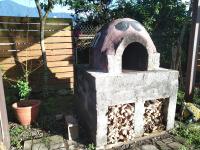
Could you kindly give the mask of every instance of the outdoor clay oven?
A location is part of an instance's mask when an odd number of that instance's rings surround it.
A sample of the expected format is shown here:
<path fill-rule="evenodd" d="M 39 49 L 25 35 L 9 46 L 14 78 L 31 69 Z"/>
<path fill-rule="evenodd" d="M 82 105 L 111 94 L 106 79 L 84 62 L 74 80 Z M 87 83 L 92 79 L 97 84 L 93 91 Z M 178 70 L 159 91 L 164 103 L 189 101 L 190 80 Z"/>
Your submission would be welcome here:
<path fill-rule="evenodd" d="M 168 130 L 174 127 L 175 112 L 178 86 L 178 72 L 173 70 L 164 69 L 159 67 L 159 60 L 160 56 L 156 49 L 156 48 L 148 33 L 142 25 L 135 20 L 127 18 L 122 19 L 118 19 L 101 28 L 94 39 L 90 56 L 90 67 L 86 68 L 78 66 L 77 71 L 77 80 L 78 108 L 80 120 L 87 129 L 96 145 L 98 147 L 113 143 L 129 141 L 141 136 L 157 131 Z"/>

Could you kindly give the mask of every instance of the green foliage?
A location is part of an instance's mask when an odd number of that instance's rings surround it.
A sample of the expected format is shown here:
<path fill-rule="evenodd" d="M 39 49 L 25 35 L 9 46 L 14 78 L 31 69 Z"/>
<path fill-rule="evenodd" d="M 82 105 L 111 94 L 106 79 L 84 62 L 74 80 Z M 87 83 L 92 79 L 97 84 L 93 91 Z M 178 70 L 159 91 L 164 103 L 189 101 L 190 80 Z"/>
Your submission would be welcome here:
<path fill-rule="evenodd" d="M 190 145 L 194 145 L 196 150 L 197 147 L 198 148 L 200 148 L 200 125 L 198 124 L 192 124 L 186 125 L 182 123 L 177 124 L 179 125 L 171 132 L 174 134 L 185 139 L 187 144 Z"/>
<path fill-rule="evenodd" d="M 21 145 L 22 139 L 20 137 L 21 135 L 24 131 L 25 130 L 23 126 L 16 126 L 12 128 L 8 131 L 10 132 L 11 144 L 12 147 L 16 147 L 16 149 L 21 149 Z"/>
<path fill-rule="evenodd" d="M 31 89 L 30 85 L 29 87 L 29 82 L 25 80 L 21 79 L 22 80 L 17 80 L 16 85 L 13 85 L 13 87 L 17 89 L 20 97 L 20 100 L 27 100 L 29 95 L 30 95 Z"/>
<path fill-rule="evenodd" d="M 185 101 L 185 92 L 183 90 L 179 89 L 177 95 L 177 104 L 180 105 Z"/>
<path fill-rule="evenodd" d="M 30 73 L 27 71 L 25 71 L 24 76 L 19 79 L 12 79 L 8 78 L 5 74 L 3 77 L 3 79 L 8 81 L 11 85 L 11 87 L 15 88 L 17 90 L 18 94 L 18 95 L 20 98 L 20 100 L 27 100 L 29 95 L 30 95 L 31 89 L 31 87 L 30 87 L 28 78 Z"/>
<path fill-rule="evenodd" d="M 200 105 L 200 88 L 195 88 L 194 90 L 194 94 L 193 98 L 194 102 L 195 103 L 199 105 Z"/>
<path fill-rule="evenodd" d="M 182 146 L 177 150 L 189 150 L 186 146 Z"/>
<path fill-rule="evenodd" d="M 95 146 L 92 142 L 92 144 L 89 144 L 87 148 L 87 150 L 95 150 Z"/>
<path fill-rule="evenodd" d="M 39 3 L 41 8 L 46 12 L 49 10 L 52 10 L 56 4 L 62 4 L 65 2 L 61 0 L 36 0 L 34 1 Z"/>
<path fill-rule="evenodd" d="M 51 141 L 47 134 L 44 134 L 41 140 L 42 144 L 43 142 L 46 148 L 47 147 L 49 150 L 50 148 L 50 143 Z"/>
<path fill-rule="evenodd" d="M 112 1 L 113 0 L 66 0 L 65 3 L 65 5 L 69 5 L 71 10 L 72 9 L 75 10 L 75 18 L 77 23 L 79 23 L 86 20 L 90 22 L 91 20 L 93 24 L 97 25 L 100 23 L 98 22 L 105 23 L 109 18 L 109 14 L 110 10 L 109 7 Z M 87 19 L 86 19 L 83 17 L 81 17 L 85 15 L 86 17 L 87 15 Z"/>

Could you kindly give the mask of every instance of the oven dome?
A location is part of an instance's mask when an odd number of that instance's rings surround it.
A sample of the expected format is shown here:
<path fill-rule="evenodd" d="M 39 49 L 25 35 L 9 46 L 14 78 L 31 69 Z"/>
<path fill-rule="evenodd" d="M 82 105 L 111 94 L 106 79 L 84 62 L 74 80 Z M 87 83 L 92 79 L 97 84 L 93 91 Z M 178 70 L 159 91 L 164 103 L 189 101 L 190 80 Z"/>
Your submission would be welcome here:
<path fill-rule="evenodd" d="M 128 18 L 119 19 L 115 20 L 108 24 L 104 26 L 98 31 L 92 44 L 92 48 L 90 54 L 90 64 L 92 68 L 100 71 L 112 73 L 121 73 L 123 69 L 128 70 L 142 70 L 140 71 L 149 70 L 155 70 L 159 68 L 159 64 L 160 56 L 157 52 L 156 48 L 151 38 L 145 28 L 137 21 L 133 19 Z"/>

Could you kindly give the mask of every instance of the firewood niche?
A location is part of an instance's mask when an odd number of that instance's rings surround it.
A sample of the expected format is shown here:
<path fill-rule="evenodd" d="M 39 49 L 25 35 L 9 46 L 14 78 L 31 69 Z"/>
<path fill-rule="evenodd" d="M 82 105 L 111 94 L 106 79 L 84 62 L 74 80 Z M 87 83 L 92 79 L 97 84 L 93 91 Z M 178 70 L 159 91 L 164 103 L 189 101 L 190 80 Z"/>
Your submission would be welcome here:
<path fill-rule="evenodd" d="M 77 107 L 78 116 L 82 125 L 89 133 L 93 142 L 95 143 L 97 148 L 103 148 L 105 145 L 113 143 L 129 141 L 148 134 L 155 131 L 168 130 L 173 128 L 174 126 L 175 113 L 178 87 L 178 71 L 166 69 L 159 67 L 160 56 L 153 42 L 148 33 L 142 25 L 135 20 L 127 18 L 115 20 L 101 28 L 96 35 L 90 53 L 90 62 L 89 66 L 78 65 L 76 69 L 76 78 Z"/>

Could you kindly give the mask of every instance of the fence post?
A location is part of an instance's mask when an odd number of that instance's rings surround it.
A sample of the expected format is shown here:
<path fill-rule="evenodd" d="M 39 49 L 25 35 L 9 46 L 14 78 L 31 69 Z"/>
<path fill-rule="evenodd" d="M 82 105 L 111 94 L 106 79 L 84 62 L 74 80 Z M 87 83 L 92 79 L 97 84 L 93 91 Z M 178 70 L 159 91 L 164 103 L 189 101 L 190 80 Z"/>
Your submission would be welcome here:
<path fill-rule="evenodd" d="M 10 140 L 9 129 L 8 125 L 7 112 L 6 108 L 5 99 L 3 84 L 2 75 L 0 70 L 0 143 L 3 142 L 3 143 L 6 147 L 6 149 L 9 149 L 10 147 Z"/>
<path fill-rule="evenodd" d="M 188 56 L 187 68 L 186 81 L 185 93 L 186 101 L 191 102 L 192 102 L 193 96 L 194 87 L 196 74 L 197 62 L 197 57 L 199 41 L 199 31 L 200 13 L 200 0 L 194 0 L 193 3 L 193 9 L 192 26 L 192 30 L 191 30 L 189 43 Z"/>

